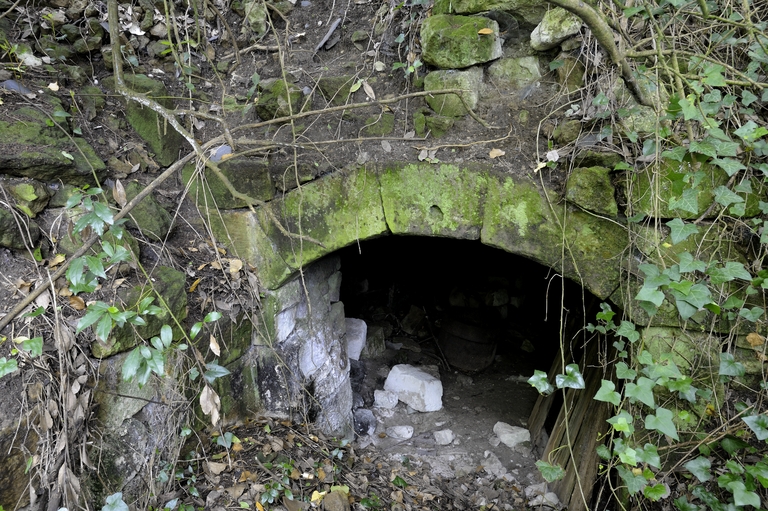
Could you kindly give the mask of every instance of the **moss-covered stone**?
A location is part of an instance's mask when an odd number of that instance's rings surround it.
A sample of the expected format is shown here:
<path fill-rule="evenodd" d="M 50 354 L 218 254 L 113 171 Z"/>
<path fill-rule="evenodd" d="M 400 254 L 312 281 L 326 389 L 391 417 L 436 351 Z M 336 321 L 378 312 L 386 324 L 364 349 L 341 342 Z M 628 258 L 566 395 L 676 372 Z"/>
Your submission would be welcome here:
<path fill-rule="evenodd" d="M 104 358 L 133 348 L 143 339 L 148 339 L 159 334 L 161 327 L 167 324 L 174 329 L 174 339 L 181 335 L 176 322 L 182 323 L 187 314 L 187 302 L 185 280 L 185 274 L 172 268 L 160 266 L 152 273 L 152 285 L 136 286 L 120 294 L 125 310 L 135 310 L 142 299 L 150 296 L 155 298 L 154 304 L 160 306 L 162 310 L 156 315 L 144 315 L 146 324 L 138 326 L 127 324 L 122 327 L 115 327 L 106 342 L 97 339 L 91 345 L 91 353 L 98 358 Z M 157 299 L 158 294 L 163 300 Z M 163 301 L 167 306 L 162 305 Z"/>
<path fill-rule="evenodd" d="M 462 239 L 478 239 L 483 220 L 483 200 L 487 192 L 487 181 L 484 175 L 469 168 L 446 164 L 433 165 L 426 163 L 394 166 L 383 171 L 380 177 L 383 207 L 389 229 L 395 234 L 414 234 L 432 236 L 444 236 Z"/>
<path fill-rule="evenodd" d="M 577 168 L 572 171 L 566 184 L 566 199 L 589 211 L 605 215 L 610 217 L 614 217 L 619 213 L 615 198 L 615 190 L 611 182 L 609 169 L 602 167 L 591 167 L 589 168 Z"/>
<path fill-rule="evenodd" d="M 103 92 L 98 87 L 92 86 L 86 86 L 79 89 L 78 101 L 83 114 L 88 121 L 92 121 L 105 106 L 105 97 Z"/>
<path fill-rule="evenodd" d="M 147 143 L 154 154 L 157 162 L 162 166 L 168 166 L 179 158 L 179 153 L 185 149 L 187 141 L 154 111 L 133 101 L 127 100 L 125 104 L 126 117 L 130 125 L 143 140 Z M 136 92 L 145 94 L 166 109 L 173 110 L 175 105 L 164 84 L 158 80 L 153 79 L 141 74 L 126 74 L 124 78 L 127 87 Z M 114 77 L 103 80 L 104 85 L 114 90 Z"/>
<path fill-rule="evenodd" d="M 565 90 L 569 94 L 576 92 L 584 86 L 584 81 L 585 67 L 580 61 L 569 54 L 560 54 L 557 59 L 563 64 L 556 69 L 557 81 Z"/>
<path fill-rule="evenodd" d="M 483 17 L 463 16 L 441 14 L 432 16 L 424 20 L 421 28 L 422 60 L 427 63 L 443 69 L 459 69 L 486 62 L 499 58 L 502 54 L 501 41 L 498 35 L 498 22 Z M 484 36 L 477 33 L 485 28 L 492 31 Z"/>
<path fill-rule="evenodd" d="M 436 0 L 433 7 L 433 14 L 474 14 L 489 11 L 503 11 L 513 15 L 533 27 L 539 24 L 543 18 L 547 10 L 547 4 L 536 0 Z"/>
<path fill-rule="evenodd" d="M 365 123 L 364 133 L 369 136 L 383 136 L 390 135 L 394 130 L 395 114 L 390 112 L 384 112 L 379 115 L 373 116 L 366 118 Z"/>
<path fill-rule="evenodd" d="M 531 47 L 537 51 L 545 51 L 553 48 L 569 37 L 579 33 L 582 23 L 582 19 L 560 7 L 556 7 L 547 11 L 542 20 L 531 34 Z"/>
<path fill-rule="evenodd" d="M 15 200 L 15 206 L 29 217 L 34 218 L 47 206 L 49 198 L 48 188 L 42 183 L 36 180 L 24 179 L 12 179 L 0 179 L 0 186 L 3 186 Z"/>
<path fill-rule="evenodd" d="M 452 94 L 435 94 L 426 97 L 427 104 L 439 115 L 450 117 L 462 117 L 468 113 L 467 107 L 474 110 L 477 105 L 482 84 L 483 70 L 477 66 L 463 71 L 447 70 L 437 70 L 430 73 L 424 78 L 424 90 L 428 92 L 437 92 L 449 89 L 460 89 L 465 90 L 460 95 Z"/>
<path fill-rule="evenodd" d="M 344 75 L 340 76 L 324 76 L 318 79 L 317 84 L 324 97 L 334 105 L 342 105 L 350 102 L 351 88 L 355 81 L 355 77 L 351 75 Z"/>
<path fill-rule="evenodd" d="M 71 139 L 63 135 L 60 130 L 46 127 L 47 117 L 36 111 L 37 116 L 32 118 L 21 111 L 19 115 L 31 120 L 11 123 L 0 121 L 0 174 L 30 178 L 45 182 L 57 181 L 77 185 L 95 184 L 95 178 L 103 179 L 106 173 L 106 166 L 87 142 L 79 137 Z"/>
<path fill-rule="evenodd" d="M 268 201 L 272 199 L 276 191 L 266 162 L 260 160 L 244 157 L 233 157 L 219 163 L 219 168 L 224 176 L 228 179 L 237 191 L 259 201 Z M 246 201 L 235 198 L 211 169 L 206 168 L 204 172 L 205 180 L 203 181 L 197 176 L 194 165 L 188 164 L 183 168 L 182 175 L 183 182 L 189 187 L 189 197 L 194 198 L 200 208 L 234 209 L 247 207 Z"/>
<path fill-rule="evenodd" d="M 618 287 L 620 280 L 620 257 L 626 246 L 628 237 L 626 230 L 607 220 L 579 211 L 563 211 L 563 207 L 558 205 L 556 195 L 550 191 L 539 190 L 533 183 L 506 176 L 499 176 L 489 182 L 485 210 L 485 215 L 481 237 L 483 243 L 529 258 L 563 272 L 568 277 L 580 282 L 596 296 L 606 298 Z M 562 249 L 563 241 L 567 243 L 564 253 Z"/>
<path fill-rule="evenodd" d="M 572 120 L 567 120 L 558 125 L 553 132 L 552 136 L 556 143 L 562 145 L 566 145 L 577 140 L 580 135 L 581 135 L 582 125 L 579 120 L 571 119 Z"/>
<path fill-rule="evenodd" d="M 488 69 L 489 77 L 493 83 L 500 87 L 507 88 L 514 90 L 519 90 L 529 86 L 541 80 L 541 74 L 537 57 L 527 56 L 529 57 L 504 58 L 492 64 Z"/>
<path fill-rule="evenodd" d="M 35 222 L 31 221 L 24 222 L 22 218 L 17 220 L 12 212 L 0 206 L 0 246 L 17 250 L 22 250 L 26 248 L 25 240 L 32 245 L 36 243 L 40 236 L 40 228 Z M 22 232 L 19 228 L 20 224 L 24 230 Z"/>
<path fill-rule="evenodd" d="M 150 194 L 146 197 L 132 209 L 128 223 L 129 227 L 135 228 L 148 238 L 157 241 L 163 241 L 170 231 L 172 220 L 170 215 L 157 201 L 154 196 Z M 126 198 L 130 201 L 134 198 L 142 191 L 144 187 L 134 180 L 125 185 Z"/>
<path fill-rule="evenodd" d="M 425 127 L 429 130 L 430 134 L 436 138 L 440 138 L 452 128 L 455 122 L 455 118 L 436 115 L 427 115 L 425 118 Z"/>
<path fill-rule="evenodd" d="M 279 117 L 285 117 L 299 112 L 303 95 L 301 89 L 281 79 L 270 79 L 260 82 L 258 86 L 259 94 L 258 101 L 255 105 L 255 109 L 261 119 L 270 120 Z"/>

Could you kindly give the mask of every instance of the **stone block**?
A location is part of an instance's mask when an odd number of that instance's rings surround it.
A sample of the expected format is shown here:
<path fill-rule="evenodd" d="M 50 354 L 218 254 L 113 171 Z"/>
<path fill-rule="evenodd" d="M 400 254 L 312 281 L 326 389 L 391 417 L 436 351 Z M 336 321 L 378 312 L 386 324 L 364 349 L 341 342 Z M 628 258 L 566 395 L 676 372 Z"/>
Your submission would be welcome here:
<path fill-rule="evenodd" d="M 385 382 L 384 389 L 397 394 L 399 400 L 419 411 L 426 412 L 436 411 L 442 409 L 442 396 L 443 390 L 441 381 L 428 373 L 411 365 L 399 364 L 392 368 Z"/>
<path fill-rule="evenodd" d="M 220 172 L 232 185 L 237 191 L 259 201 L 265 202 L 271 200 L 275 193 L 275 186 L 267 164 L 261 160 L 244 157 L 234 157 L 223 161 L 218 164 Z M 182 179 L 185 185 L 189 185 L 189 194 L 201 208 L 235 209 L 247 207 L 246 202 L 233 196 L 222 180 L 210 169 L 206 168 L 203 173 L 204 179 L 197 173 L 194 165 L 188 164 L 182 169 Z"/>
<path fill-rule="evenodd" d="M 163 208 L 160 205 L 152 194 L 150 194 L 134 207 L 129 216 L 128 226 L 138 229 L 143 235 L 150 239 L 157 241 L 163 241 L 170 231 L 172 223 L 171 215 Z M 145 187 L 136 181 L 130 181 L 125 187 L 125 193 L 128 201 L 133 200 Z"/>
<path fill-rule="evenodd" d="M 397 393 L 384 390 L 376 389 L 374 392 L 374 406 L 379 408 L 388 409 L 392 409 L 396 407 L 399 401 Z"/>
<path fill-rule="evenodd" d="M 531 438 L 530 432 L 524 428 L 513 426 L 503 422 L 497 422 L 494 426 L 493 430 L 501 442 L 513 449 L 525 442 L 530 442 Z"/>
<path fill-rule="evenodd" d="M 531 34 L 531 47 L 537 51 L 545 51 L 555 47 L 568 38 L 579 33 L 582 23 L 582 19 L 560 7 L 556 7 L 547 11 L 542 20 L 536 27 Z"/>
<path fill-rule="evenodd" d="M 414 432 L 414 428 L 409 425 L 400 425 L 386 428 L 386 433 L 389 438 L 406 440 L 411 438 Z"/>
<path fill-rule="evenodd" d="M 497 22 L 484 17 L 438 14 L 425 19 L 421 27 L 422 60 L 427 63 L 443 69 L 462 69 L 476 64 L 483 63 L 502 57 L 501 39 L 499 35 Z M 484 29 L 491 30 L 490 34 L 478 35 Z"/>
<path fill-rule="evenodd" d="M 615 190 L 611 182 L 609 169 L 602 167 L 592 167 L 588 168 L 577 168 L 572 171 L 566 184 L 565 198 L 586 210 L 612 217 L 618 216 L 618 208 L 615 198 Z"/>
<path fill-rule="evenodd" d="M 383 327 L 376 325 L 369 325 L 367 329 L 367 334 L 365 346 L 362 353 L 362 358 L 373 358 L 383 354 L 386 349 L 384 331 Z"/>
<path fill-rule="evenodd" d="M 455 434 L 449 429 L 443 429 L 445 430 L 435 431 L 433 434 L 437 445 L 449 445 L 454 440 Z"/>
<path fill-rule="evenodd" d="M 365 346 L 367 334 L 367 326 L 364 320 L 352 318 L 346 318 L 345 323 L 345 335 L 347 346 L 347 354 L 350 359 L 359 360 L 362 352 Z"/>
<path fill-rule="evenodd" d="M 373 435 L 376 429 L 377 421 L 372 411 L 364 408 L 361 408 L 354 411 L 353 415 L 354 419 L 355 432 L 359 435 Z"/>
<path fill-rule="evenodd" d="M 533 27 L 540 23 L 544 16 L 548 7 L 546 3 L 535 0 L 436 0 L 432 9 L 433 14 L 473 14 L 490 11 L 503 11 L 512 15 L 516 18 Z"/>
<path fill-rule="evenodd" d="M 538 58 L 530 56 L 526 57 L 504 58 L 492 64 L 488 69 L 489 78 L 495 84 L 500 87 L 509 88 L 513 90 L 521 90 L 536 83 L 541 79 L 541 75 Z"/>
<path fill-rule="evenodd" d="M 480 67 L 473 67 L 466 70 L 437 70 L 429 73 L 424 80 L 424 90 L 437 93 L 426 97 L 427 103 L 437 114 L 450 117 L 462 117 L 468 113 L 467 107 L 474 110 L 478 103 L 482 82 L 483 72 Z M 454 94 L 440 94 L 436 92 L 448 89 L 462 89 L 466 91 L 459 95 Z"/>

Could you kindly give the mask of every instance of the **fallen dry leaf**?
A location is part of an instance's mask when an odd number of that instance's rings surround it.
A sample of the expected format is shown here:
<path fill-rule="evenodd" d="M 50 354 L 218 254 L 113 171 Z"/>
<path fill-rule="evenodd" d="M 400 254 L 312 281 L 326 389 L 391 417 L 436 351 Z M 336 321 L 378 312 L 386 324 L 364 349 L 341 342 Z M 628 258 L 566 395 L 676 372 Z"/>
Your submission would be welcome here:
<path fill-rule="evenodd" d="M 120 207 L 124 207 L 128 202 L 125 190 L 122 183 L 119 179 L 116 180 L 114 188 L 112 190 L 113 197 Z"/>
<path fill-rule="evenodd" d="M 493 30 L 490 28 L 483 28 L 478 31 L 479 36 L 480 35 L 488 35 L 493 34 Z"/>
<path fill-rule="evenodd" d="M 209 347 L 214 354 L 218 357 L 220 356 L 220 347 L 215 336 L 211 335 L 209 341 Z"/>
<path fill-rule="evenodd" d="M 746 337 L 747 342 L 753 347 L 759 346 L 765 343 L 765 338 L 761 335 L 755 332 L 750 332 Z"/>
<path fill-rule="evenodd" d="M 232 258 L 234 259 L 229 259 L 229 270 L 231 274 L 235 274 L 239 272 L 243 267 L 243 263 L 240 259 L 236 259 Z"/>
<path fill-rule="evenodd" d="M 72 294 L 69 298 L 69 305 L 74 309 L 78 311 L 83 311 L 86 307 L 84 300 L 78 296 Z"/>
<path fill-rule="evenodd" d="M 489 152 L 489 157 L 492 159 L 505 155 L 505 151 L 495 148 Z"/>
<path fill-rule="evenodd" d="M 199 278 L 197 279 L 196 279 L 190 287 L 189 290 L 190 293 L 194 292 L 197 287 L 201 281 L 203 279 Z"/>
<path fill-rule="evenodd" d="M 207 384 L 201 393 L 199 401 L 201 406 L 201 409 L 205 415 L 210 415 L 212 426 L 215 426 L 218 422 L 219 418 L 220 400 L 216 392 Z"/>
<path fill-rule="evenodd" d="M 211 268 L 218 269 L 216 270 L 221 270 L 222 268 L 221 264 L 218 260 L 210 263 Z"/>
<path fill-rule="evenodd" d="M 218 475 L 228 468 L 228 464 L 208 461 L 206 463 L 209 471 L 214 475 Z"/>
<path fill-rule="evenodd" d="M 371 100 L 375 100 L 376 99 L 375 94 L 372 88 L 368 83 L 367 81 L 363 81 L 362 85 L 365 93 Z"/>
<path fill-rule="evenodd" d="M 48 266 L 50 267 L 48 268 L 53 268 L 57 266 L 66 260 L 66 256 L 62 254 L 56 254 L 49 262 Z"/>

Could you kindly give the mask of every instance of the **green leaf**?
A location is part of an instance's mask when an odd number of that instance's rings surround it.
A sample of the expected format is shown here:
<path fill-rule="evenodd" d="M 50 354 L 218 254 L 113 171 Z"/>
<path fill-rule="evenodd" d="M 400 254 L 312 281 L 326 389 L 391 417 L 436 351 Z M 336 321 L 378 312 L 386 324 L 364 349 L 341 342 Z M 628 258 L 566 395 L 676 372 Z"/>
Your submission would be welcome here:
<path fill-rule="evenodd" d="M 724 352 L 720 354 L 720 358 L 719 375 L 730 376 L 744 376 L 745 372 L 744 366 L 739 362 L 735 361 L 734 356 L 730 353 Z"/>
<path fill-rule="evenodd" d="M 731 456 L 738 451 L 743 449 L 749 447 L 749 444 L 743 440 L 735 437 L 731 435 L 727 435 L 726 437 L 721 440 L 720 444 L 723 449 Z"/>
<path fill-rule="evenodd" d="M 629 321 L 622 320 L 619 326 L 616 331 L 617 335 L 624 337 L 632 343 L 633 343 L 639 339 L 639 332 L 637 332 L 635 325 Z"/>
<path fill-rule="evenodd" d="M 765 461 L 761 461 L 753 465 L 748 465 L 746 468 L 747 473 L 757 479 L 763 488 L 768 488 L 768 465 Z"/>
<path fill-rule="evenodd" d="M 699 260 L 694 259 L 692 255 L 686 251 L 678 254 L 679 260 L 679 271 L 686 273 L 691 272 L 698 271 L 702 272 L 706 270 L 706 266 L 704 262 Z"/>
<path fill-rule="evenodd" d="M 659 483 L 653 486 L 646 486 L 643 491 L 644 495 L 650 500 L 655 502 L 667 497 L 670 493 L 669 489 L 664 483 Z"/>
<path fill-rule="evenodd" d="M 713 190 L 715 201 L 725 207 L 735 203 L 739 203 L 745 200 L 740 196 L 722 184 Z"/>
<path fill-rule="evenodd" d="M 747 167 L 740 162 L 732 158 L 714 158 L 711 162 L 720 167 L 727 173 L 729 177 L 746 168 Z"/>
<path fill-rule="evenodd" d="M 84 316 L 79 321 L 76 329 L 76 333 L 80 333 L 86 328 L 94 324 L 103 316 L 108 313 L 99 305 L 107 305 L 102 302 L 97 302 L 88 306 L 88 310 Z"/>
<path fill-rule="evenodd" d="M 698 201 L 698 195 L 697 191 L 691 188 L 684 189 L 680 198 L 672 197 L 669 202 L 669 207 L 672 209 L 676 209 L 688 212 L 694 214 L 698 214 L 699 210 Z"/>
<path fill-rule="evenodd" d="M 744 482 L 740 481 L 733 481 L 727 485 L 729 490 L 733 491 L 734 499 L 734 504 L 737 506 L 752 506 L 759 509 L 761 502 L 759 496 L 755 492 L 746 490 Z"/>
<path fill-rule="evenodd" d="M 676 440 L 679 440 L 676 427 L 673 421 L 673 412 L 665 408 L 660 407 L 656 409 L 656 415 L 650 414 L 645 417 L 645 428 L 656 430 Z"/>
<path fill-rule="evenodd" d="M 753 432 L 758 440 L 764 440 L 768 439 L 768 418 L 765 414 L 760 414 L 747 417 L 743 417 L 743 420 L 749 427 Z"/>
<path fill-rule="evenodd" d="M 692 474 L 701 482 L 706 482 L 710 480 L 712 476 L 710 471 L 711 467 L 710 459 L 700 456 L 692 460 L 691 460 L 684 464 L 684 468 Z"/>
<path fill-rule="evenodd" d="M 549 383 L 547 373 L 540 370 L 535 370 L 533 376 L 526 381 L 540 392 L 539 393 L 545 396 L 550 394 L 554 391 L 554 387 Z"/>
<path fill-rule="evenodd" d="M 754 121 L 750 120 L 738 129 L 733 132 L 749 144 L 750 144 L 768 134 L 768 129 L 757 125 Z"/>
<path fill-rule="evenodd" d="M 550 483 L 562 479 L 565 475 L 565 471 L 561 467 L 557 465 L 553 465 L 542 460 L 536 461 L 536 465 L 545 480 Z"/>
<path fill-rule="evenodd" d="M 122 374 L 122 378 L 125 382 L 131 380 L 137 373 L 139 368 L 145 359 L 141 355 L 139 347 L 135 347 L 129 354 L 124 361 L 121 370 Z"/>
<path fill-rule="evenodd" d="M 99 320 L 96 325 L 95 329 L 95 333 L 100 340 L 106 342 L 113 327 L 113 322 L 112 317 L 108 314 L 104 314 Z"/>
<path fill-rule="evenodd" d="M 626 487 L 629 494 L 633 495 L 643 490 L 647 485 L 647 481 L 644 476 L 639 474 L 637 475 L 630 470 L 622 466 L 618 466 L 617 470 Z"/>
<path fill-rule="evenodd" d="M 621 398 L 619 393 L 615 391 L 615 385 L 612 381 L 602 380 L 601 383 L 601 388 L 597 392 L 594 399 L 599 401 L 608 402 L 614 405 L 614 406 L 618 406 Z"/>
<path fill-rule="evenodd" d="M 43 337 L 34 337 L 36 338 L 28 339 L 22 342 L 22 347 L 32 358 L 36 358 L 42 354 L 43 342 Z"/>
<path fill-rule="evenodd" d="M 646 443 L 642 449 L 637 449 L 637 460 L 645 463 L 658 469 L 661 468 L 661 462 L 657 446 L 649 443 Z"/>
<path fill-rule="evenodd" d="M 577 364 L 568 364 L 565 369 L 566 373 L 565 375 L 559 373 L 556 377 L 556 384 L 557 388 L 566 388 L 583 389 L 585 386 L 584 379 Z"/>
<path fill-rule="evenodd" d="M 636 371 L 629 368 L 625 362 L 619 362 L 615 364 L 616 370 L 616 377 L 620 379 L 629 379 L 634 380 L 637 375 Z"/>
<path fill-rule="evenodd" d="M 635 297 L 636 300 L 649 302 L 653 304 L 657 307 L 661 306 L 665 298 L 664 293 L 655 288 L 650 288 L 643 286 Z"/>
<path fill-rule="evenodd" d="M 678 511 L 700 511 L 700 507 L 688 501 L 686 496 L 683 495 L 673 501 L 674 504 Z"/>
<path fill-rule="evenodd" d="M 625 436 L 629 436 L 634 433 L 633 421 L 633 417 L 625 410 L 621 410 L 618 415 L 617 415 L 606 420 L 611 424 L 616 431 L 624 432 Z"/>
<path fill-rule="evenodd" d="M 668 355 L 662 354 L 662 360 L 655 364 L 649 366 L 648 376 L 653 380 L 657 380 L 659 378 L 682 378 L 682 375 L 674 361 L 670 360 Z"/>
<path fill-rule="evenodd" d="M 173 338 L 173 334 L 172 329 L 168 324 L 161 326 L 160 339 L 164 347 L 167 348 L 171 345 Z"/>
<path fill-rule="evenodd" d="M 123 501 L 122 497 L 122 493 L 116 493 L 111 495 L 106 498 L 106 504 L 102 507 L 101 511 L 129 511 L 128 505 Z"/>
<path fill-rule="evenodd" d="M 690 143 L 690 147 L 689 149 L 691 153 L 696 153 L 705 155 L 714 158 L 718 156 L 718 152 L 715 146 L 708 140 L 697 141 L 695 140 Z"/>
<path fill-rule="evenodd" d="M 215 379 L 228 375 L 230 371 L 214 362 L 206 363 L 206 371 L 204 375 L 205 379 L 210 383 L 213 383 Z"/>
<path fill-rule="evenodd" d="M 666 223 L 666 224 L 671 230 L 670 235 L 671 241 L 673 245 L 680 243 L 690 236 L 699 232 L 699 227 L 692 223 L 685 223 L 680 218 L 676 218 Z"/>
<path fill-rule="evenodd" d="M 205 323 L 215 322 L 216 321 L 222 317 L 222 314 L 218 311 L 210 311 L 205 317 L 203 321 Z"/>
<path fill-rule="evenodd" d="M 701 283 L 699 283 L 692 286 L 685 298 L 687 302 L 698 308 L 704 307 L 704 306 L 712 301 L 711 293 L 708 287 Z"/>
<path fill-rule="evenodd" d="M 652 390 L 655 385 L 655 382 L 645 377 L 641 377 L 637 379 L 637 384 L 630 382 L 626 384 L 624 389 L 625 395 L 633 401 L 639 401 L 651 408 L 655 408 L 655 404 L 654 395 Z"/>
<path fill-rule="evenodd" d="M 16 371 L 18 367 L 17 360 L 15 359 L 6 359 L 6 357 L 0 357 L 0 378 L 1 378 Z"/>
<path fill-rule="evenodd" d="M 699 120 L 702 118 L 700 112 L 696 106 L 695 107 L 696 98 L 693 94 L 689 94 L 687 97 L 679 100 L 679 105 L 681 108 L 683 114 L 684 120 Z"/>
<path fill-rule="evenodd" d="M 744 308 L 740 309 L 739 316 L 743 317 L 749 321 L 754 323 L 758 321 L 762 317 L 764 313 L 764 309 L 760 307 L 755 306 L 750 309 Z"/>
<path fill-rule="evenodd" d="M 408 484 L 404 479 L 399 476 L 397 476 L 391 481 L 393 485 L 394 485 L 401 488 L 405 488 L 409 485 Z"/>
<path fill-rule="evenodd" d="M 747 271 L 742 263 L 734 261 L 727 261 L 723 267 L 713 267 L 707 272 L 710 277 L 711 284 L 721 284 L 736 279 L 740 279 L 748 281 L 752 281 L 752 275 Z"/>

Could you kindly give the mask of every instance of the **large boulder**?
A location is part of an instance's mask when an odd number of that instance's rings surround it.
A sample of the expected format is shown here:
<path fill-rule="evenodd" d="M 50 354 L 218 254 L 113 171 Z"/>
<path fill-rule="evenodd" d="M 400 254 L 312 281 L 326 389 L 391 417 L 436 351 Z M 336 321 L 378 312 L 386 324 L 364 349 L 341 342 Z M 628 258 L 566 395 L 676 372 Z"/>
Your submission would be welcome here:
<path fill-rule="evenodd" d="M 477 105 L 482 84 L 483 73 L 481 68 L 474 67 L 463 71 L 449 70 L 439 70 L 429 73 L 424 80 L 424 91 L 435 91 L 435 92 L 448 89 L 462 89 L 466 91 L 459 95 L 453 94 L 437 94 L 426 97 L 426 101 L 433 110 L 440 115 L 451 117 L 462 117 L 468 113 L 467 108 L 474 109 Z M 463 106 L 465 101 L 467 107 Z"/>
<path fill-rule="evenodd" d="M 422 59 L 427 63 L 443 69 L 459 69 L 486 62 L 502 57 L 501 41 L 497 22 L 483 17 L 441 14 L 429 17 L 423 22 L 421 31 L 422 51 Z"/>
<path fill-rule="evenodd" d="M 541 51 L 545 51 L 555 47 L 568 38 L 579 33 L 583 21 L 577 16 L 559 7 L 547 11 L 544 17 L 531 34 L 531 46 L 534 50 Z"/>

